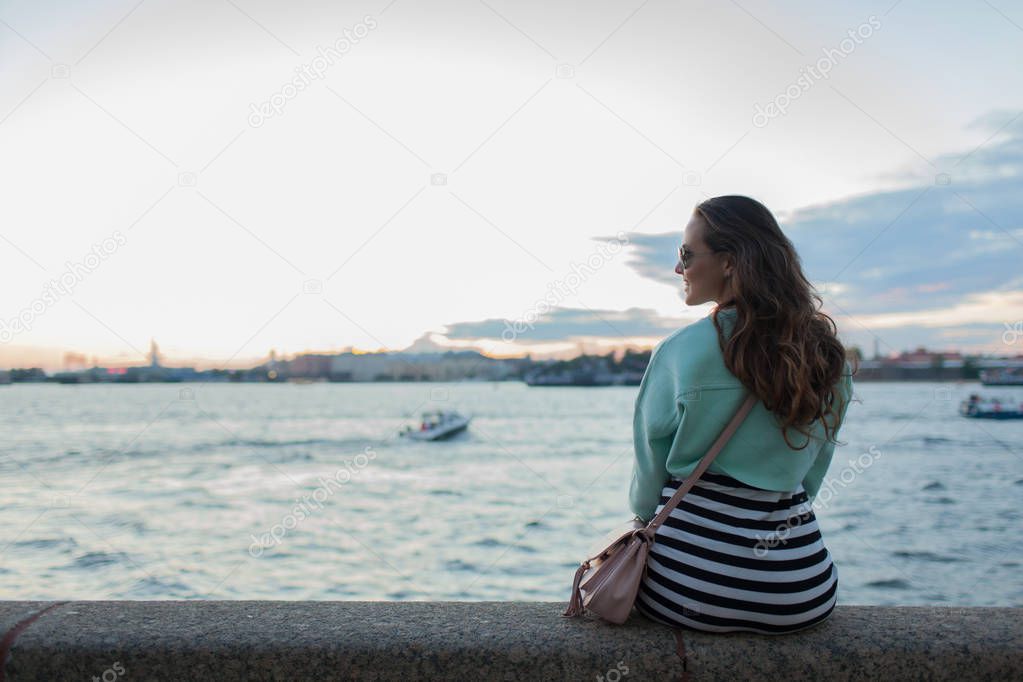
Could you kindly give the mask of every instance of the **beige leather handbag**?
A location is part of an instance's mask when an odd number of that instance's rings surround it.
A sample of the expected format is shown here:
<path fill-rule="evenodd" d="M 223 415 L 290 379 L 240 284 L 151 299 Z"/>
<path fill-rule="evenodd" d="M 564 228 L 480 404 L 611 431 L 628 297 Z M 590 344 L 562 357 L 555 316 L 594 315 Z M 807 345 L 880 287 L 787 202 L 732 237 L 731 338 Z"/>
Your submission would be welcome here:
<path fill-rule="evenodd" d="M 757 400 L 755 395 L 749 395 L 694 470 L 685 480 L 657 515 L 645 526 L 628 530 L 597 555 L 583 562 L 575 574 L 569 606 L 562 615 L 569 617 L 581 616 L 587 608 L 604 620 L 614 624 L 621 624 L 626 621 L 631 611 L 642 580 L 646 573 L 647 556 L 657 530 L 708 467 L 748 414 Z"/>

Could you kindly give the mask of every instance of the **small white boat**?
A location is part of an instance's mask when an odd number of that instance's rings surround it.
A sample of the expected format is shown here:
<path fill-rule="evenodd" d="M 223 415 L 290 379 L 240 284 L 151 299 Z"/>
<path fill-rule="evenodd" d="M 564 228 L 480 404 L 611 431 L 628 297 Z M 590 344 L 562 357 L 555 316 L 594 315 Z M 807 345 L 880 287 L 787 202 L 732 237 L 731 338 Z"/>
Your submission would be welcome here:
<path fill-rule="evenodd" d="M 453 410 L 448 411 L 436 411 L 424 412 L 418 428 L 407 426 L 398 434 L 415 440 L 424 440 L 429 441 L 438 440 L 452 436 L 466 429 L 472 418 L 464 416 Z"/>
<path fill-rule="evenodd" d="M 971 394 L 968 400 L 964 400 L 960 403 L 959 410 L 961 415 L 972 418 L 1001 419 L 1023 419 L 1023 402 L 1005 397 L 982 397 L 976 394 Z"/>

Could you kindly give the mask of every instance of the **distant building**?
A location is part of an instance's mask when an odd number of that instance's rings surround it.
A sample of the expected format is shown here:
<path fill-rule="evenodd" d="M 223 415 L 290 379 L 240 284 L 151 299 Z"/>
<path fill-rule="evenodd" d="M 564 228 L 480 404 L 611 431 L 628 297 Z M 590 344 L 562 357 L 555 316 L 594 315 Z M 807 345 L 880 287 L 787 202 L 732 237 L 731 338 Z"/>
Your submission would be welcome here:
<path fill-rule="evenodd" d="M 344 353 L 332 357 L 328 376 L 335 381 L 454 381 L 467 379 L 494 380 L 507 379 L 514 371 L 514 365 L 507 361 L 491 358 L 474 351 L 449 351 L 442 353 Z"/>
<path fill-rule="evenodd" d="M 322 378 L 328 378 L 331 373 L 331 364 L 335 356 L 326 354 L 302 354 L 289 361 L 279 362 L 284 373 L 290 378 L 301 378 L 305 379 Z"/>
<path fill-rule="evenodd" d="M 159 350 L 155 340 L 151 339 L 149 356 L 150 358 L 150 368 L 156 370 L 161 368 Z"/>
<path fill-rule="evenodd" d="M 916 380 L 929 381 L 976 381 L 980 370 L 987 368 L 1011 367 L 1023 365 L 1019 360 L 973 356 L 965 356 L 959 351 L 929 351 L 921 346 L 912 351 L 905 351 L 896 355 L 871 359 L 860 362 L 856 380 L 873 380 L 896 381 Z"/>

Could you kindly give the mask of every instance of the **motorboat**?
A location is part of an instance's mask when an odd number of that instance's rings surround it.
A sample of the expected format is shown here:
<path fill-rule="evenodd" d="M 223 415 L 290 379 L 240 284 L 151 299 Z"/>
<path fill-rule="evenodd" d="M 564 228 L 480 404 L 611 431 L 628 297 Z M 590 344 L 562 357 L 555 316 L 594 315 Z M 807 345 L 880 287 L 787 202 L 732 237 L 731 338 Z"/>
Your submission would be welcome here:
<path fill-rule="evenodd" d="M 960 414 L 966 417 L 992 419 L 1023 419 L 1023 401 L 1012 399 L 1004 396 L 1000 397 L 982 397 L 976 394 L 971 394 L 968 399 L 961 402 L 959 408 Z"/>
<path fill-rule="evenodd" d="M 982 385 L 989 386 L 1023 386 L 1023 368 L 1000 368 L 996 369 L 988 369 L 979 371 L 979 377 Z"/>
<path fill-rule="evenodd" d="M 471 419 L 453 410 L 424 411 L 420 424 L 417 428 L 406 426 L 398 435 L 416 440 L 432 441 L 447 438 L 465 430 L 468 426 Z"/>

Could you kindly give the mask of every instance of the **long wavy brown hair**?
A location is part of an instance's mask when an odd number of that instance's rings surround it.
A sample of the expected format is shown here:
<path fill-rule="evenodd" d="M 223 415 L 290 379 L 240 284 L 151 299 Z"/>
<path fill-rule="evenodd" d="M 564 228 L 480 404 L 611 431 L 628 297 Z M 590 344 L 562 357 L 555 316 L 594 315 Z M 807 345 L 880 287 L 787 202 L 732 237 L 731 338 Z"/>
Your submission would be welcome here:
<path fill-rule="evenodd" d="M 730 195 L 711 198 L 699 204 L 693 211 L 705 220 L 704 241 L 712 251 L 732 254 L 734 258 L 733 281 L 735 298 L 721 305 L 734 304 L 737 314 L 733 332 L 726 341 L 715 310 L 712 316 L 727 368 L 778 417 L 786 444 L 799 451 L 809 445 L 811 434 L 807 427 L 820 418 L 827 439 L 832 439 L 841 417 L 842 398 L 837 389 L 847 361 L 846 349 L 837 337 L 837 326 L 832 318 L 820 310 L 822 299 L 803 274 L 801 262 L 791 241 L 785 236 L 771 212 L 758 201 L 745 196 Z M 788 431 L 791 427 L 806 436 L 808 442 L 797 448 L 789 441 Z M 859 368 L 854 355 L 854 372 Z"/>

